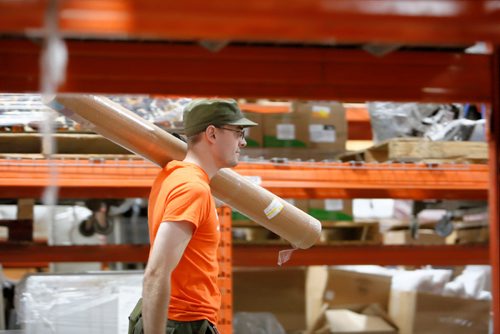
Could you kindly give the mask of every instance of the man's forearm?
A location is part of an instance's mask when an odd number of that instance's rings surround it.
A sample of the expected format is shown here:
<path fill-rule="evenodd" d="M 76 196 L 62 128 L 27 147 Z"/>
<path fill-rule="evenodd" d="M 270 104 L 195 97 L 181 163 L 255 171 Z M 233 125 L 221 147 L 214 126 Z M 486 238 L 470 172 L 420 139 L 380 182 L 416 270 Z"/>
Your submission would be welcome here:
<path fill-rule="evenodd" d="M 170 297 L 170 278 L 167 282 L 151 281 L 145 279 L 143 290 L 143 301 L 142 316 L 143 320 L 144 334 L 164 334 L 166 326 L 169 301 Z"/>

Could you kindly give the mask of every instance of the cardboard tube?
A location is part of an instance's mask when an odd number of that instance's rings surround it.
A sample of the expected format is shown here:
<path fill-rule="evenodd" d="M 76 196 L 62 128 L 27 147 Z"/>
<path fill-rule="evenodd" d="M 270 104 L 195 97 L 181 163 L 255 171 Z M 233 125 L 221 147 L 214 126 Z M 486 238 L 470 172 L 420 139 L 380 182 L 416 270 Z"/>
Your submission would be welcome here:
<path fill-rule="evenodd" d="M 184 160 L 188 145 L 167 132 L 116 103 L 104 97 L 84 95 L 59 95 L 48 105 L 56 110 L 129 150 L 145 158 L 162 167 L 172 160 Z M 211 181 L 212 194 L 217 198 L 266 228 L 287 240 L 295 247 L 305 249 L 310 247 L 319 239 L 321 231 L 321 223 L 314 218 L 263 188 L 251 182 L 231 169 L 226 168 L 220 170 Z"/>

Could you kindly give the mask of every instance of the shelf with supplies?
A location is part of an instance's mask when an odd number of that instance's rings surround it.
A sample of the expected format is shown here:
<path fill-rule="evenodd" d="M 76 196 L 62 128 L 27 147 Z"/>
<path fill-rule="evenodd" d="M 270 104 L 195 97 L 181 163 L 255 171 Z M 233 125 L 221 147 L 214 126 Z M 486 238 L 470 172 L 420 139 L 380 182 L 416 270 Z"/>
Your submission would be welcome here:
<path fill-rule="evenodd" d="M 412 199 L 486 199 L 488 190 L 488 165 L 475 164 L 395 163 L 329 162 L 242 162 L 235 170 L 270 191 L 283 198 L 389 198 Z M 0 159 L 0 198 L 39 198 L 46 186 L 51 185 L 54 177 L 54 185 L 59 186 L 59 197 L 64 198 L 110 198 L 147 197 L 153 180 L 158 171 L 158 167 L 147 161 L 135 158 L 125 159 L 121 158 L 107 159 L 97 157 L 46 159 L 24 158 L 20 156 Z"/>

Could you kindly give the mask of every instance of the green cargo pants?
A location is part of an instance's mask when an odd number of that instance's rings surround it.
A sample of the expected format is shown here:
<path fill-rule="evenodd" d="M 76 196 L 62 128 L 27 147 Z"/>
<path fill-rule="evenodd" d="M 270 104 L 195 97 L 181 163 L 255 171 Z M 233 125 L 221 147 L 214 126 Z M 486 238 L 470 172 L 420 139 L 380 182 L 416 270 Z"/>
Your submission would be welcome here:
<path fill-rule="evenodd" d="M 167 322 L 166 334 L 219 334 L 215 326 L 207 320 L 201 320 L 185 322 L 175 321 L 169 319 Z M 143 334 L 142 313 L 142 297 L 137 303 L 129 317 L 129 327 L 128 334 Z"/>

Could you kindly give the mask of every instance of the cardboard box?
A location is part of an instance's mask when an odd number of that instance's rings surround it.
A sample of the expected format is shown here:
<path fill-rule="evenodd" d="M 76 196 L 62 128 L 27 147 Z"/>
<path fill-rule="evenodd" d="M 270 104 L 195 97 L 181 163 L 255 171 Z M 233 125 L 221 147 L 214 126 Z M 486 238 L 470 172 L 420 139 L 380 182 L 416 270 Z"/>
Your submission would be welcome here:
<path fill-rule="evenodd" d="M 353 221 L 352 204 L 352 200 L 332 199 L 310 199 L 308 206 L 308 214 L 321 221 Z"/>
<path fill-rule="evenodd" d="M 308 128 L 308 143 L 307 147 L 313 149 L 321 149 L 327 151 L 340 153 L 345 151 L 345 146 L 347 138 L 347 123 L 345 114 L 345 110 L 342 104 L 335 102 L 293 102 L 292 109 L 295 113 L 306 115 Z"/>
<path fill-rule="evenodd" d="M 262 268 L 260 269 L 234 268 L 233 273 L 233 312 L 269 312 L 274 314 L 283 327 L 288 331 L 295 331 L 306 329 L 305 316 L 305 270 L 302 268 L 286 268 L 274 269 Z"/>
<path fill-rule="evenodd" d="M 306 333 L 325 334 L 338 333 L 361 334 L 397 334 L 397 326 L 394 324 L 385 311 L 375 304 L 368 305 L 353 305 L 345 308 L 323 309 L 322 313 L 313 326 Z"/>
<path fill-rule="evenodd" d="M 377 309 L 377 315 L 385 314 L 388 306 L 391 283 L 391 277 L 379 275 L 360 273 L 351 271 L 335 269 L 329 269 L 324 266 L 312 266 L 308 268 L 306 285 L 307 289 L 306 306 L 307 328 L 311 332 L 320 327 L 325 321 L 324 313 L 326 309 L 339 308 L 348 308 L 359 313 L 362 309 L 366 309 L 366 305 L 371 304 L 370 310 L 374 309 L 376 304 L 380 306 Z"/>
<path fill-rule="evenodd" d="M 308 329 L 312 328 L 317 320 L 324 311 L 324 305 L 323 297 L 328 277 L 328 270 L 326 266 L 308 266 L 306 273 L 306 324 Z"/>
<path fill-rule="evenodd" d="M 392 291 L 390 299 L 389 314 L 399 328 L 401 334 L 440 334 L 444 333 L 463 334 L 487 334 L 489 330 L 490 312 L 490 301 L 476 300 L 434 295 L 426 293 L 411 291 Z"/>
<path fill-rule="evenodd" d="M 287 113 L 269 114 L 263 114 L 263 120 L 264 148 L 280 148 L 280 150 L 270 150 L 262 152 L 265 158 L 280 157 L 285 157 L 290 159 L 315 160 L 334 159 L 335 155 L 345 151 L 345 145 L 347 138 L 347 124 L 345 116 L 345 110 L 340 103 L 332 102 L 294 102 L 292 105 L 292 112 Z"/>
<path fill-rule="evenodd" d="M 476 226 L 478 227 L 462 228 L 456 228 L 446 239 L 446 244 L 461 244 L 482 243 L 487 243 L 489 239 L 489 226 Z"/>
<path fill-rule="evenodd" d="M 418 232 L 418 237 L 419 238 L 415 239 L 411 236 L 411 232 L 408 230 L 404 230 L 388 231 L 383 234 L 383 243 L 390 245 L 440 245 L 445 244 L 446 239 L 436 234 L 435 230 L 430 230 L 420 229 Z"/>
<path fill-rule="evenodd" d="M 307 113 L 303 113 L 289 112 L 290 113 L 266 114 L 263 115 L 263 121 L 264 147 L 275 148 L 308 148 L 308 125 L 309 119 Z"/>
<path fill-rule="evenodd" d="M 336 269 L 329 269 L 327 282 L 324 295 L 324 301 L 331 307 L 342 305 L 364 304 L 379 304 L 386 311 L 388 307 L 392 278 L 387 276 L 354 272 Z"/>
<path fill-rule="evenodd" d="M 367 334 L 371 333 L 384 334 L 397 333 L 396 329 L 389 324 L 382 318 L 377 316 L 360 314 L 350 310 L 344 309 L 339 309 L 335 310 L 326 310 L 326 316 L 330 329 L 330 333 L 344 333 L 357 334 L 363 333 Z"/>

